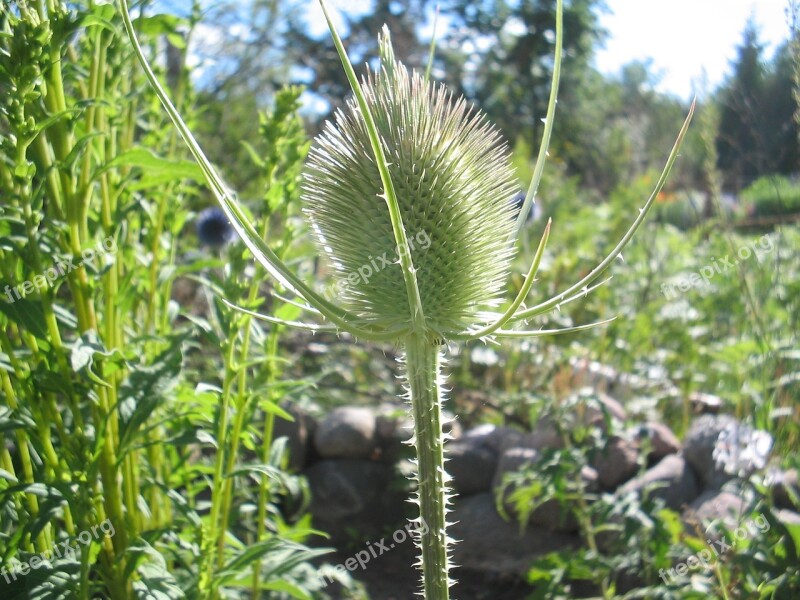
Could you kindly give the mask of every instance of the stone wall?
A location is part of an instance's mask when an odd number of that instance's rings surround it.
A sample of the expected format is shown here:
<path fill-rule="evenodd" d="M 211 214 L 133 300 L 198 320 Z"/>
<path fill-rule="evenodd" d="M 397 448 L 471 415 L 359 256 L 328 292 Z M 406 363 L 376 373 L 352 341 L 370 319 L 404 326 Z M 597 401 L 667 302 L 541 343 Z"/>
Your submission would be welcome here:
<path fill-rule="evenodd" d="M 620 499 L 630 495 L 658 497 L 667 507 L 680 512 L 688 526 L 708 526 L 712 520 L 723 519 L 734 525 L 747 501 L 743 479 L 764 469 L 773 443 L 769 435 L 741 424 L 729 415 L 709 414 L 696 417 L 682 442 L 662 423 L 648 422 L 630 426 L 625 409 L 612 397 L 600 393 L 601 409 L 588 408 L 580 417 L 582 423 L 604 432 L 602 444 L 579 474 L 587 494 L 609 494 Z M 293 409 L 296 422 L 277 421 L 276 436 L 288 436 L 292 467 L 307 476 L 312 496 L 310 510 L 316 527 L 331 534 L 333 544 L 345 544 L 358 537 L 367 541 L 403 523 L 417 508 L 407 502 L 414 485 L 411 479 L 413 450 L 405 443 L 413 429 L 403 406 L 388 405 L 377 408 L 340 407 L 318 420 Z M 542 419 L 532 432 L 488 424 L 464 431 L 451 416 L 444 425 L 451 438 L 446 444 L 447 468 L 455 495 L 449 521 L 454 523 L 449 534 L 459 542 L 454 546 L 454 562 L 462 567 L 504 574 L 524 573 L 533 557 L 550 551 L 580 547 L 579 527 L 568 508 L 553 500 L 543 503 L 530 513 L 527 527 L 522 532 L 510 497 L 513 487 L 503 485 L 509 475 L 526 468 L 537 469 L 549 449 L 563 447 L 563 435 L 548 418 Z M 797 471 L 765 473 L 781 515 L 788 522 L 800 521 L 786 489 L 797 486 Z M 500 500 L 504 517 L 497 510 Z"/>

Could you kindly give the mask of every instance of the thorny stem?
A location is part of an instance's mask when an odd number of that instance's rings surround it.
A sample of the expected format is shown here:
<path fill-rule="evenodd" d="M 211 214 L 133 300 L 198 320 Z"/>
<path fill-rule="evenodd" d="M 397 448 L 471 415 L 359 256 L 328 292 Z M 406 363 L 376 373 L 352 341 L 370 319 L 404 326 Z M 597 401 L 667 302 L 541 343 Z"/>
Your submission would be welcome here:
<path fill-rule="evenodd" d="M 415 433 L 414 440 L 417 452 L 418 497 L 421 522 L 419 544 L 421 552 L 421 563 L 423 574 L 424 596 L 426 600 L 449 600 L 449 558 L 447 552 L 447 540 L 445 528 L 445 519 L 447 499 L 446 476 L 443 466 L 443 444 L 444 440 L 441 423 L 441 397 L 439 384 L 440 368 L 440 349 L 430 340 L 413 334 L 406 339 L 406 364 Z"/>

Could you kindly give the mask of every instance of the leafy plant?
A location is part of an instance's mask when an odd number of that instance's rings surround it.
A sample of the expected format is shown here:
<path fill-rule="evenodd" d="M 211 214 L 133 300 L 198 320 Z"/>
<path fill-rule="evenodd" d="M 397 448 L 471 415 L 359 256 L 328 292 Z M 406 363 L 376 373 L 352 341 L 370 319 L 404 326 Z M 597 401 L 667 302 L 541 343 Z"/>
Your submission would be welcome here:
<path fill-rule="evenodd" d="M 511 208 L 494 194 L 511 191 L 510 174 L 495 180 L 486 167 L 507 162 L 491 129 L 419 74 L 408 75 L 404 67 L 396 62 L 386 31 L 381 40 L 382 71 L 360 84 L 324 3 L 320 1 L 355 97 L 331 130 L 321 137 L 309 179 L 309 210 L 324 246 L 348 277 L 359 269 L 365 254 L 397 247 L 398 261 L 394 269 L 390 264 L 371 288 L 352 281 L 351 306 L 331 304 L 299 279 L 263 241 L 203 153 L 153 73 L 142 52 L 123 0 L 123 18 L 141 64 L 170 116 L 206 175 L 207 181 L 242 238 L 267 271 L 305 301 L 331 325 L 301 324 L 261 314 L 261 320 L 319 331 L 344 331 L 368 340 L 388 340 L 403 343 L 417 449 L 420 516 L 429 530 L 420 540 L 424 592 L 428 599 L 448 598 L 449 583 L 445 513 L 447 501 L 440 409 L 440 344 L 445 341 L 544 335 L 583 329 L 588 326 L 536 331 L 505 330 L 501 327 L 548 312 L 596 279 L 613 261 L 641 223 L 672 166 L 688 124 L 688 118 L 654 192 L 616 248 L 590 274 L 558 296 L 527 310 L 518 310 L 530 291 L 549 233 L 549 223 L 518 297 L 502 313 L 485 314 L 478 309 L 496 306 L 499 278 L 506 273 L 517 228 L 524 222 L 540 180 L 553 120 L 561 55 L 561 2 L 557 9 L 555 70 L 542 148 L 516 229 L 508 225 Z M 430 227 L 431 248 L 411 253 L 406 223 Z M 354 229 L 353 213 L 361 211 L 368 220 L 364 230 Z M 432 209 L 430 215 L 417 213 L 420 198 Z M 459 227 L 453 228 L 439 214 L 451 216 Z M 387 207 L 374 201 L 382 195 Z"/>
<path fill-rule="evenodd" d="M 308 598 L 319 588 L 310 561 L 324 552 L 303 545 L 314 533 L 303 510 L 304 483 L 286 471 L 285 440 L 273 439 L 274 419 L 290 418 L 277 403 L 310 383 L 282 377 L 278 345 L 281 326 L 265 331 L 212 298 L 217 290 L 243 304 L 255 307 L 261 281 L 248 276 L 247 250 L 240 243 L 212 249 L 216 256 L 198 249 L 188 227 L 202 198 L 193 182 L 203 177 L 200 168 L 184 158 L 176 131 L 164 126 L 157 98 L 132 67 L 133 56 L 120 37 L 123 21 L 113 5 L 90 2 L 20 2 L 3 3 L 0 13 L 0 285 L 0 535 L 3 597 L 124 599 L 154 594 L 164 598 L 192 597 L 204 588 L 235 590 L 238 595 Z M 264 195 L 253 211 L 265 228 L 282 233 L 275 251 L 289 257 L 301 164 L 309 146 L 297 113 L 299 89 L 280 92 L 272 110 L 263 114 L 258 132 L 269 151 L 258 151 L 255 169 Z M 193 121 L 192 90 L 182 52 L 196 22 L 162 14 L 140 14 L 134 25 L 151 50 L 165 37 L 175 50 L 165 72 L 178 106 Z M 181 295 L 188 285 L 205 284 L 214 310 L 209 318 Z M 297 308 L 273 302 L 272 309 L 287 317 Z M 244 449 L 257 453 L 258 459 L 242 464 Z M 221 365 L 209 347 L 224 350 Z M 216 450 L 216 461 L 210 466 L 204 456 Z M 258 503 L 258 511 L 243 510 L 247 502 Z M 298 499 L 293 511 L 284 498 Z"/>
<path fill-rule="evenodd" d="M 800 213 L 800 185 L 786 177 L 775 176 L 761 177 L 741 192 L 741 199 L 746 205 L 748 213 L 756 217 L 787 215 Z"/>

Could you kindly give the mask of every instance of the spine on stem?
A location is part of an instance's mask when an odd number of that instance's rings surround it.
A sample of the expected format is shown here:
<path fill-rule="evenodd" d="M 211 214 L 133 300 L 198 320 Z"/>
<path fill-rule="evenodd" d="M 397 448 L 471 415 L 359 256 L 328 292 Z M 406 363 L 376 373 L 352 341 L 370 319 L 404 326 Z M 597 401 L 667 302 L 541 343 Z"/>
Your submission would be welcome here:
<path fill-rule="evenodd" d="M 419 536 L 417 540 L 420 551 L 420 559 L 423 575 L 424 596 L 426 600 L 447 600 L 449 596 L 449 567 L 448 542 L 445 520 L 449 501 L 448 476 L 444 469 L 444 437 L 441 420 L 441 362 L 439 346 L 431 340 L 413 333 L 407 338 L 405 359 L 415 434 L 413 440 L 417 453 L 418 502 L 420 509 Z"/>

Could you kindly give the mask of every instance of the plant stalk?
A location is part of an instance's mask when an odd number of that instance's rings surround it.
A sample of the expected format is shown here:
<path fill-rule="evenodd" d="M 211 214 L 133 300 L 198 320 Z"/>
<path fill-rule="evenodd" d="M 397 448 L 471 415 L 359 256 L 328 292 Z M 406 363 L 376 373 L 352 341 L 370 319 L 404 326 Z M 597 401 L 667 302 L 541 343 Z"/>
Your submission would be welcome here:
<path fill-rule="evenodd" d="M 448 500 L 443 449 L 444 438 L 441 423 L 440 362 L 440 347 L 424 336 L 414 333 L 406 339 L 406 365 L 414 423 L 417 457 L 418 501 L 420 508 L 419 544 L 423 574 L 424 599 L 429 600 L 449 600 L 449 562 L 445 524 L 446 505 Z"/>

